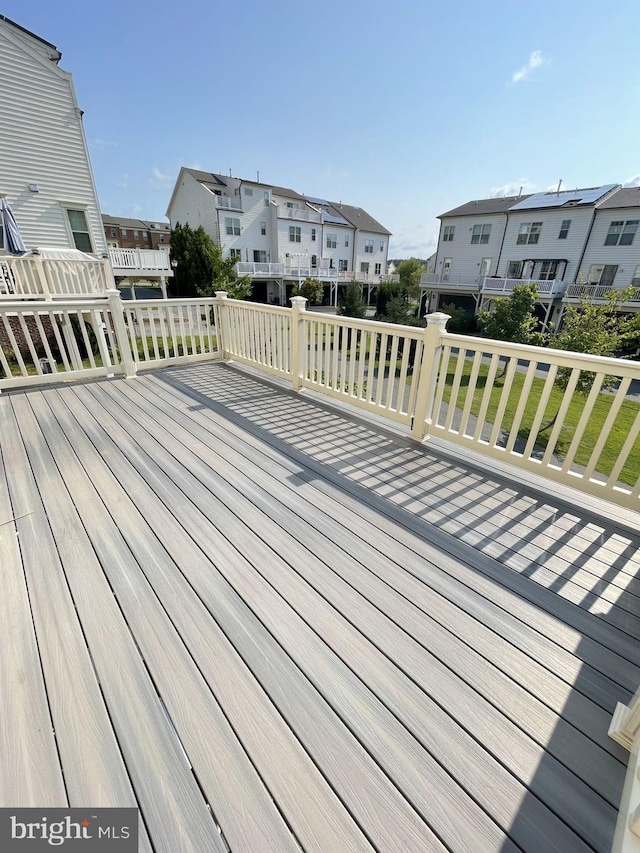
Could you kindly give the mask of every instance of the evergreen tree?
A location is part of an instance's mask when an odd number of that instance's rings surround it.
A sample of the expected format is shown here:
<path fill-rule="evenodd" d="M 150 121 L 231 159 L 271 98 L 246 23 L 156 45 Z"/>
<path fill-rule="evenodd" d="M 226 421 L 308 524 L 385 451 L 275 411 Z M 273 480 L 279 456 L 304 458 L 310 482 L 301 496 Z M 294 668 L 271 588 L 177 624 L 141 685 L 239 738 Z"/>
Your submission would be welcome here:
<path fill-rule="evenodd" d="M 250 292 L 251 284 L 248 278 L 236 280 L 235 275 L 236 258 L 224 258 L 221 247 L 217 245 L 201 226 L 193 230 L 188 223 L 183 226 L 178 222 L 171 233 L 171 257 L 176 262 L 174 287 L 178 295 L 183 297 L 212 296 L 216 290 L 227 290 L 231 298 L 244 298 Z"/>
<path fill-rule="evenodd" d="M 338 313 L 340 315 L 361 319 L 365 318 L 367 306 L 362 294 L 361 286 L 358 282 L 352 281 L 347 286 L 346 291 L 340 302 Z"/>

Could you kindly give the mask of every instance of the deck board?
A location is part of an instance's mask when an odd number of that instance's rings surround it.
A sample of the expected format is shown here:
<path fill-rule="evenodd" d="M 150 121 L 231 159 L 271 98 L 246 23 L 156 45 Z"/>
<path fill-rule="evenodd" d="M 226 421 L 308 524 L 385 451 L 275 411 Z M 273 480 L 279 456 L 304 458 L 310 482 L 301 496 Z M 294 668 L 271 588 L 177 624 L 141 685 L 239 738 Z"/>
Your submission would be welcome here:
<path fill-rule="evenodd" d="M 0 527 L 0 558 L 7 553 L 16 620 L 0 628 L 12 657 L 0 673 L 0 686 L 12 692 L 13 728 L 25 698 L 14 678 L 24 661 L 37 666 L 28 687 L 31 715 L 21 722 L 24 739 L 43 738 L 40 764 L 55 802 L 69 789 L 69 804 L 140 804 L 145 849 L 261 851 L 598 850 L 610 849 L 627 754 L 605 734 L 615 702 L 628 700 L 640 680 L 637 610 L 639 536 L 601 519 L 416 445 L 357 417 L 221 364 L 157 371 L 130 381 L 120 379 L 63 385 L 1 395 L 0 449 L 8 463 L 0 487 L 0 511 L 10 522 L 8 539 Z M 2 720 L 0 755 L 11 755 L 19 797 L 33 800 L 36 775 L 12 749 Z M 100 761 L 83 763 L 79 743 L 96 739 Z M 76 665 L 85 673 L 81 688 L 70 683 Z"/>

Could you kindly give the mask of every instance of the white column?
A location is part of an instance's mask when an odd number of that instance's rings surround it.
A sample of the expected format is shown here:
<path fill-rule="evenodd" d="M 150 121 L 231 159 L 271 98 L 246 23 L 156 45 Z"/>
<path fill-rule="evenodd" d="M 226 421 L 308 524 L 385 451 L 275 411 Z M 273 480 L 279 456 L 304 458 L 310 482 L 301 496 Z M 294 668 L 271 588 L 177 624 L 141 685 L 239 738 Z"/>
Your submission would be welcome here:
<path fill-rule="evenodd" d="M 451 316 L 439 312 L 426 315 L 427 326 L 424 331 L 423 347 L 418 369 L 420 370 L 412 426 L 412 438 L 420 442 L 424 440 L 428 433 L 432 420 L 435 391 L 439 373 L 440 356 L 442 347 L 441 337 L 446 331 L 446 325 Z"/>
<path fill-rule="evenodd" d="M 301 296 L 291 297 L 292 306 L 290 350 L 292 385 L 293 390 L 300 391 L 302 387 L 302 372 L 304 368 L 304 354 L 305 341 L 302 332 L 303 319 L 300 313 L 305 310 L 307 299 Z"/>

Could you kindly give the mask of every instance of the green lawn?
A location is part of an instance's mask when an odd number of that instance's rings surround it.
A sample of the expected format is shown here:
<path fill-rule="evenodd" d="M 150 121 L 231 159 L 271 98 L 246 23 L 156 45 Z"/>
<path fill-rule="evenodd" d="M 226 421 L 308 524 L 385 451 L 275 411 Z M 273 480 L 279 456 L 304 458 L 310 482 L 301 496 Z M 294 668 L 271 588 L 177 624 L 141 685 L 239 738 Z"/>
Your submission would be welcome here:
<path fill-rule="evenodd" d="M 596 466 L 598 472 L 608 476 L 614 466 L 622 447 L 640 409 L 640 404 L 625 399 Z M 585 466 L 588 462 L 614 399 L 613 395 L 600 393 L 575 457 L 576 464 Z M 556 456 L 564 458 L 569 448 L 586 401 L 586 395 L 575 393 L 571 402 L 554 451 Z M 523 417 L 518 432 L 519 437 L 526 440 L 529 436 L 533 420 L 539 404 L 544 384 L 544 379 L 535 378 L 530 389 Z M 511 429 L 525 379 L 524 373 L 517 371 L 514 377 L 501 428 L 507 432 Z M 638 437 L 619 478 L 624 483 L 634 485 L 640 475 L 640 439 Z M 487 422 L 494 423 L 504 382 L 503 378 L 495 379 L 486 416 Z M 480 369 L 471 409 L 473 415 L 478 416 L 489 367 L 483 364 Z M 558 410 L 564 392 L 554 386 L 542 420 L 542 428 L 550 422 Z M 466 358 L 458 395 L 454 405 L 461 410 L 466 400 L 472 361 Z M 450 402 L 457 361 L 456 357 L 451 357 L 447 367 L 447 382 L 443 396 L 444 402 Z M 552 429 L 540 430 L 536 438 L 536 448 L 546 448 Z"/>

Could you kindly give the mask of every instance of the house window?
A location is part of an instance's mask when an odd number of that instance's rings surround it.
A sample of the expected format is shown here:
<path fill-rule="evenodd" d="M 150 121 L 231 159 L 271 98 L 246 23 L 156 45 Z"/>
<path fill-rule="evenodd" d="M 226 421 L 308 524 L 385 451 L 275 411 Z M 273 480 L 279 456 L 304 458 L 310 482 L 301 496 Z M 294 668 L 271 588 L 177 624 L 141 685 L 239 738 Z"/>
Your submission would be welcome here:
<path fill-rule="evenodd" d="M 232 248 L 231 250 L 230 248 L 230 258 L 237 259 L 235 260 L 240 260 L 241 258 L 241 249 L 236 249 Z"/>
<path fill-rule="evenodd" d="M 253 189 L 249 188 L 244 188 L 244 192 L 245 196 L 249 196 L 252 197 L 253 195 Z"/>
<path fill-rule="evenodd" d="M 384 241 L 381 241 L 380 244 L 380 252 L 384 252 L 385 246 L 385 245 Z"/>
<path fill-rule="evenodd" d="M 311 267 L 317 267 L 317 255 L 313 254 L 312 256 L 311 254 Z"/>
<path fill-rule="evenodd" d="M 375 266 L 374 271 L 376 275 L 381 275 L 381 270 L 382 264 L 380 263 L 376 263 Z"/>
<path fill-rule="evenodd" d="M 301 243 L 301 227 L 297 226 L 289 226 L 289 242 Z"/>
<path fill-rule="evenodd" d="M 268 191 L 264 191 L 263 195 L 264 201 L 264 206 L 268 207 L 269 205 L 269 195 Z"/>
<path fill-rule="evenodd" d="M 128 236 L 128 232 L 127 229 L 122 229 L 122 237 L 126 238 Z"/>
<path fill-rule="evenodd" d="M 266 236 L 266 222 L 261 220 L 260 225 L 260 231 L 262 236 Z"/>
<path fill-rule="evenodd" d="M 231 217 L 225 217 L 225 227 L 227 235 L 232 235 L 239 236 L 241 232 L 240 225 L 240 219 Z"/>
<path fill-rule="evenodd" d="M 563 220 L 561 226 L 559 234 L 559 239 L 566 239 L 568 235 L 570 226 L 571 224 L 571 220 Z"/>
<path fill-rule="evenodd" d="M 117 230 L 116 228 L 112 228 L 110 229 L 111 237 L 117 237 Z"/>
<path fill-rule="evenodd" d="M 636 266 L 635 271 L 633 277 L 631 281 L 631 285 L 635 287 L 640 287 L 640 265 Z"/>
<path fill-rule="evenodd" d="M 340 271 L 344 272 L 348 271 L 348 261 L 346 260 L 339 260 L 338 265 L 339 272 Z"/>
<path fill-rule="evenodd" d="M 590 268 L 588 276 L 588 283 L 598 284 L 604 287 L 611 287 L 616 275 L 618 267 L 617 265 L 611 265 L 593 264 Z"/>
<path fill-rule="evenodd" d="M 345 234 L 344 239 L 344 245 L 345 247 L 349 247 L 349 235 L 347 234 Z"/>
<path fill-rule="evenodd" d="M 538 278 L 541 280 L 555 280 L 559 261 L 543 261 L 541 265 L 541 269 Z"/>
<path fill-rule="evenodd" d="M 266 250 L 253 250 L 253 259 L 255 263 L 267 263 L 267 255 Z"/>
<path fill-rule="evenodd" d="M 311 241 L 316 241 L 316 228 L 312 228 L 311 231 Z"/>
<path fill-rule="evenodd" d="M 448 225 L 443 227 L 443 242 L 452 242 L 454 238 L 455 229 L 455 225 Z"/>
<path fill-rule="evenodd" d="M 632 245 L 636 232 L 638 228 L 639 220 L 633 220 L 623 221 L 612 221 L 604 245 Z"/>
<path fill-rule="evenodd" d="M 144 240 L 148 240 L 148 233 L 147 231 L 143 231 L 142 234 L 142 236 Z"/>
<path fill-rule="evenodd" d="M 508 263 L 507 272 L 507 278 L 512 279 L 519 279 L 522 277 L 523 267 L 523 261 L 512 261 Z"/>
<path fill-rule="evenodd" d="M 360 272 L 363 273 L 368 274 L 369 272 L 369 262 L 361 262 L 360 265 Z"/>
<path fill-rule="evenodd" d="M 91 253 L 93 250 L 85 211 L 81 210 L 67 209 L 68 218 L 76 248 L 81 251 Z"/>
<path fill-rule="evenodd" d="M 542 224 L 541 220 L 540 222 L 526 222 L 520 224 L 519 231 L 517 238 L 517 244 L 537 244 L 539 240 Z"/>
<path fill-rule="evenodd" d="M 139 232 L 138 230 L 134 230 L 133 235 L 134 233 L 134 238 L 135 240 L 139 239 Z"/>
<path fill-rule="evenodd" d="M 484 244 L 488 243 L 491 231 L 491 224 L 483 224 L 479 225 L 473 225 L 471 244 Z"/>
<path fill-rule="evenodd" d="M 373 253 L 373 251 L 374 241 L 370 239 L 366 239 L 364 242 L 364 252 L 367 253 Z"/>
<path fill-rule="evenodd" d="M 337 248 L 337 235 L 335 234 L 328 233 L 326 239 L 326 248 Z"/>

